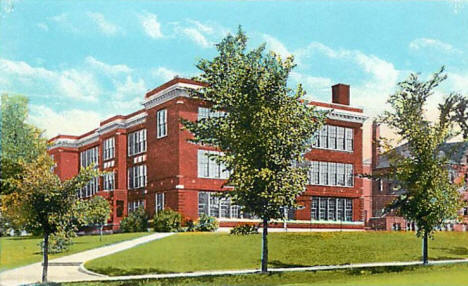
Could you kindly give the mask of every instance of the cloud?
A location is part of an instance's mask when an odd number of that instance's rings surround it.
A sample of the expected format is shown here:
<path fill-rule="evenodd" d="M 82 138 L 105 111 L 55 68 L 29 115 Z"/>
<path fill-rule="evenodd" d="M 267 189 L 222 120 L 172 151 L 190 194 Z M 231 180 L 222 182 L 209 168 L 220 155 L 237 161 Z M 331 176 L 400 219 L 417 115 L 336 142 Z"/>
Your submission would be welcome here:
<path fill-rule="evenodd" d="M 49 138 L 53 137 L 59 134 L 80 135 L 99 126 L 99 123 L 101 118 L 99 114 L 95 112 L 76 109 L 65 110 L 57 112 L 46 106 L 42 105 L 32 105 L 30 107 L 31 113 L 30 111 L 29 121 L 33 124 L 42 129 L 45 130 L 45 135 Z"/>
<path fill-rule="evenodd" d="M 85 62 L 92 67 L 97 69 L 107 74 L 113 75 L 114 74 L 125 73 L 129 73 L 133 70 L 126 65 L 122 64 L 112 65 L 102 62 L 91 56 L 87 56 L 89 57 L 86 57 Z"/>
<path fill-rule="evenodd" d="M 187 19 L 181 23 L 178 22 L 174 23 L 174 35 L 180 35 L 187 38 L 195 43 L 200 47 L 205 48 L 214 47 L 214 43 L 227 34 L 229 30 L 220 25 L 216 23 L 210 22 L 203 23 L 199 21 L 191 19 Z"/>
<path fill-rule="evenodd" d="M 134 81 L 132 77 L 131 76 L 127 76 L 125 82 L 121 84 L 119 80 L 115 82 L 116 92 L 114 98 L 119 99 L 125 98 L 128 97 L 137 97 L 140 99 L 142 99 L 147 90 L 144 80 L 140 78 L 140 79 Z"/>
<path fill-rule="evenodd" d="M 73 69 L 60 71 L 54 71 L 39 67 L 34 67 L 23 61 L 13 61 L 0 58 L 0 81 L 8 83 L 1 87 L 3 92 L 9 92 L 22 93 L 29 96 L 66 97 L 72 98 L 78 101 L 96 102 L 101 92 L 93 74 L 85 71 L 81 71 Z"/>
<path fill-rule="evenodd" d="M 141 24 L 144 30 L 147 35 L 154 39 L 161 38 L 163 37 L 163 33 L 161 31 L 161 25 L 158 21 L 157 19 L 157 15 L 149 13 L 145 13 L 145 14 L 139 16 Z"/>
<path fill-rule="evenodd" d="M 413 50 L 432 49 L 444 52 L 449 54 L 460 53 L 462 52 L 451 45 L 449 44 L 436 39 L 426 38 L 419 38 L 410 42 L 409 47 L 409 48 Z"/>
<path fill-rule="evenodd" d="M 300 83 L 307 87 L 306 92 L 307 90 L 306 98 L 311 99 L 317 99 L 317 94 L 323 94 L 330 91 L 332 83 L 332 80 L 329 78 L 312 76 L 292 71 L 290 74 L 290 78 L 296 83 Z"/>
<path fill-rule="evenodd" d="M 112 35 L 110 36 L 117 34 L 120 29 L 118 26 L 106 20 L 103 14 L 99 13 L 88 12 L 87 15 L 90 18 L 94 21 L 102 32 L 107 35 Z"/>
<path fill-rule="evenodd" d="M 58 23 L 63 23 L 67 21 L 68 19 L 68 14 L 64 13 L 62 13 L 60 14 L 55 16 L 49 17 L 49 19 Z"/>
<path fill-rule="evenodd" d="M 48 31 L 49 29 L 48 25 L 44 23 L 37 23 L 36 26 L 42 30 L 44 31 Z"/>
<path fill-rule="evenodd" d="M 172 70 L 164 67 L 160 67 L 156 69 L 153 69 L 151 73 L 154 77 L 162 79 L 164 81 L 168 81 L 174 78 L 175 76 L 180 75 L 180 74 L 175 71 Z"/>
<path fill-rule="evenodd" d="M 277 39 L 267 34 L 263 34 L 263 39 L 266 41 L 267 47 L 268 48 L 274 52 L 279 55 L 284 59 L 290 56 L 291 56 L 291 54 L 287 49 L 284 44 Z"/>
<path fill-rule="evenodd" d="M 200 46 L 204 48 L 206 48 L 212 45 L 200 31 L 195 28 L 184 28 L 180 31 L 193 41 Z"/>

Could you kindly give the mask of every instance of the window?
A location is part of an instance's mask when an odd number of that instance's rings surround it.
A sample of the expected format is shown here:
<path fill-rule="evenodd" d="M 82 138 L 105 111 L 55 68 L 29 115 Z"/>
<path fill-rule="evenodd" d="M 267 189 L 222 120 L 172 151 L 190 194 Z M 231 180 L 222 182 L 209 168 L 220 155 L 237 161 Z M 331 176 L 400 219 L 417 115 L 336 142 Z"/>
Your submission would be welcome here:
<path fill-rule="evenodd" d="M 229 176 L 229 172 L 226 168 L 224 164 L 220 162 L 216 162 L 215 158 L 209 156 L 212 155 L 222 155 L 222 153 L 216 151 L 198 150 L 198 177 L 201 178 L 227 179 Z"/>
<path fill-rule="evenodd" d="M 353 136 L 354 132 L 352 128 L 347 128 L 336 126 L 329 125 L 325 125 L 313 136 L 312 141 L 312 146 L 316 148 L 344 151 L 352 152 L 354 147 L 354 140 Z"/>
<path fill-rule="evenodd" d="M 97 165 L 99 164 L 99 149 L 97 145 L 96 147 L 88 149 L 80 153 L 80 163 L 81 167 L 86 167 L 94 163 Z"/>
<path fill-rule="evenodd" d="M 105 140 L 104 139 L 103 146 L 103 160 L 108 160 L 114 158 L 115 154 L 115 139 L 116 138 L 112 137 Z"/>
<path fill-rule="evenodd" d="M 331 162 L 325 162 L 311 161 L 309 167 L 308 178 L 309 184 L 314 185 L 339 186 L 353 187 L 354 181 L 353 164 L 347 164 Z"/>
<path fill-rule="evenodd" d="M 164 210 L 164 193 L 156 193 L 155 196 L 155 212 L 156 214 L 161 211 Z"/>
<path fill-rule="evenodd" d="M 220 197 L 218 193 L 212 192 L 198 192 L 198 213 L 200 217 L 203 213 L 204 214 L 218 218 L 250 218 L 250 216 L 246 214 L 242 214 L 238 205 L 233 205 L 230 198 Z"/>
<path fill-rule="evenodd" d="M 117 200 L 116 203 L 116 213 L 117 217 L 122 217 L 124 212 L 124 201 L 122 200 Z"/>
<path fill-rule="evenodd" d="M 343 198 L 325 197 L 312 197 L 311 210 L 311 220 L 339 221 L 352 221 L 352 199 Z"/>
<path fill-rule="evenodd" d="M 146 138 L 146 129 L 143 129 L 129 134 L 128 137 L 128 156 L 130 156 L 145 152 L 146 152 L 147 145 Z"/>
<path fill-rule="evenodd" d="M 138 188 L 145 187 L 147 183 L 147 169 L 146 165 L 138 165 L 132 167 L 128 169 L 128 189 L 134 189 Z"/>
<path fill-rule="evenodd" d="M 167 136 L 167 109 L 162 109 L 157 112 L 157 138 L 161 138 Z"/>
<path fill-rule="evenodd" d="M 145 208 L 145 201 L 143 200 L 135 200 L 137 201 L 129 202 L 128 203 L 128 211 L 129 213 L 135 211 L 140 207 Z"/>
<path fill-rule="evenodd" d="M 103 175 L 103 186 L 105 191 L 109 191 L 114 190 L 115 182 L 115 173 L 111 172 L 113 173 L 107 173 Z"/>
<path fill-rule="evenodd" d="M 96 147 L 88 149 L 80 153 L 80 163 L 81 167 L 87 167 L 92 164 L 95 164 L 94 168 L 98 168 L 99 160 L 99 149 L 97 145 Z M 96 177 L 92 179 L 91 178 L 90 182 L 79 191 L 79 197 L 82 198 L 90 197 L 96 194 L 99 190 L 99 179 L 100 178 Z"/>
<path fill-rule="evenodd" d="M 223 117 L 225 116 L 225 112 L 221 111 L 213 111 L 212 109 L 204 107 L 199 107 L 198 110 L 198 120 L 200 120 L 210 118 L 214 118 Z"/>

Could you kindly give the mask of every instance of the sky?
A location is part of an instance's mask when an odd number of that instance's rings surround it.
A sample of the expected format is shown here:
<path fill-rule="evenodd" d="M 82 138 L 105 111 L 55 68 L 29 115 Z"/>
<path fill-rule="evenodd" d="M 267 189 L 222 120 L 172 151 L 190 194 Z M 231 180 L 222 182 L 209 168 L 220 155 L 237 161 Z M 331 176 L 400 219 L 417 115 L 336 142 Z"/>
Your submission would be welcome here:
<path fill-rule="evenodd" d="M 2 0 L 0 6 L 0 93 L 28 95 L 30 102 L 30 121 L 44 130 L 47 137 L 63 134 L 78 135 L 97 127 L 100 121 L 117 114 L 127 114 L 142 108 L 143 94 L 176 76 L 189 77 L 197 75 L 196 63 L 203 58 L 213 58 L 216 54 L 215 44 L 229 33 L 236 32 L 239 24 L 248 35 L 250 49 L 266 42 L 268 48 L 283 57 L 294 55 L 297 66 L 290 75 L 289 83 L 292 87 L 301 82 L 305 88 L 309 99 L 331 102 L 331 85 L 342 83 L 351 85 L 351 105 L 361 107 L 371 119 L 385 110 L 387 97 L 395 90 L 396 84 L 415 71 L 424 79 L 445 64 L 448 78 L 435 94 L 428 107 L 429 113 L 443 97 L 452 91 L 468 95 L 468 2 L 461 0 L 447 1 L 186 1 L 49 1 Z"/>

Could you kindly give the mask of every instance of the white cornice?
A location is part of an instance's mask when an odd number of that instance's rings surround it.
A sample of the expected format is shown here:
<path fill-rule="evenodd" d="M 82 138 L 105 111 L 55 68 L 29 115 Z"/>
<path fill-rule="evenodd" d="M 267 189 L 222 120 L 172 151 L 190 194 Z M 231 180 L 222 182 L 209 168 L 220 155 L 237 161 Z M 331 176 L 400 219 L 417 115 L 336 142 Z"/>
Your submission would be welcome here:
<path fill-rule="evenodd" d="M 369 117 L 360 112 L 348 111 L 347 110 L 335 109 L 327 107 L 313 105 L 317 110 L 332 111 L 328 114 L 327 118 L 329 119 L 341 121 L 351 122 L 363 124 L 368 118 Z"/>
<path fill-rule="evenodd" d="M 173 99 L 180 96 L 185 97 L 190 97 L 186 89 L 190 88 L 191 89 L 196 89 L 201 87 L 198 85 L 183 83 L 177 83 L 168 88 L 161 91 L 145 99 L 143 103 L 145 109 L 149 109 L 153 107 Z"/>

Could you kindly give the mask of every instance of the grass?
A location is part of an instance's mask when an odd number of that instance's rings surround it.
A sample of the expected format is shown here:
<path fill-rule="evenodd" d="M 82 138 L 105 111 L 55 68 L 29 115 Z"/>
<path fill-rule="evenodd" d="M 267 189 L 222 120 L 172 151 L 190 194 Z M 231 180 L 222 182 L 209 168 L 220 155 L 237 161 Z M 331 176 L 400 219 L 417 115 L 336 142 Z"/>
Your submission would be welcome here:
<path fill-rule="evenodd" d="M 26 237 L 0 237 L 0 271 L 17 267 L 41 261 L 42 259 L 42 255 L 38 244 L 42 241 L 42 238 Z M 81 236 L 74 239 L 69 251 L 60 254 L 50 255 L 50 258 L 54 258 L 75 253 L 82 251 L 91 249 L 106 245 L 147 235 L 149 233 L 121 233 L 123 234 L 104 235 L 101 242 L 99 240 L 99 236 Z"/>
<path fill-rule="evenodd" d="M 208 286 L 215 285 L 289 285 L 304 286 L 309 285 L 346 286 L 358 286 L 362 285 L 373 286 L 385 285 L 402 286 L 444 286 L 446 285 L 457 286 L 467 285 L 468 277 L 468 264 L 458 264 L 456 265 L 432 266 L 424 267 L 420 266 L 404 267 L 385 267 L 366 269 L 357 269 L 346 271 L 292 272 L 265 274 L 258 274 L 227 276 L 209 276 L 194 278 L 181 278 L 150 280 L 140 280 L 109 282 L 96 282 L 76 283 L 64 284 L 71 286 L 129 286 L 146 285 L 150 286 L 169 285 L 204 285 Z"/>
<path fill-rule="evenodd" d="M 260 253 L 261 239 L 260 235 L 243 236 L 215 233 L 182 233 L 164 239 L 151 242 L 128 250 L 87 262 L 85 266 L 90 270 L 109 275 L 123 275 L 153 273 L 163 273 L 186 272 L 210 270 L 249 269 L 259 268 L 260 262 Z M 273 233 L 269 235 L 269 267 L 298 267 L 302 266 L 392 261 L 408 261 L 420 259 L 421 240 L 412 233 L 398 232 L 336 232 L 332 233 Z M 435 240 L 430 240 L 429 244 L 430 248 L 429 255 L 432 260 L 468 258 L 468 233 L 440 232 L 435 235 Z"/>

